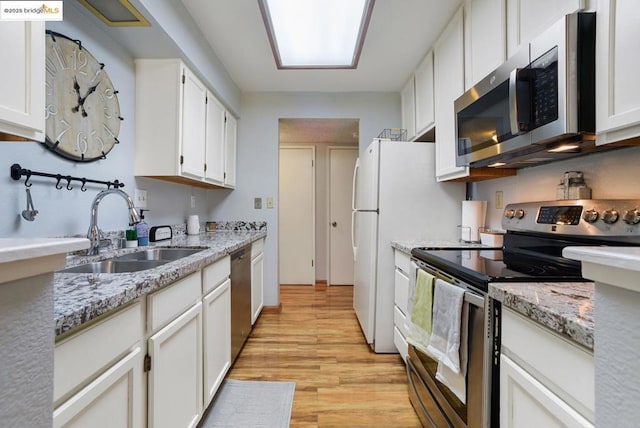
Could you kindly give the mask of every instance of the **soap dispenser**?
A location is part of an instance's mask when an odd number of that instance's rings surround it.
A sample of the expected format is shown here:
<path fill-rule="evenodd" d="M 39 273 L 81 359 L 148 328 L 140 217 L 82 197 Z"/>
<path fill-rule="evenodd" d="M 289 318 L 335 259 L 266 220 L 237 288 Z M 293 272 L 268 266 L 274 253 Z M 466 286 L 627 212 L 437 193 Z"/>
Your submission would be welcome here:
<path fill-rule="evenodd" d="M 143 212 L 149 209 L 139 209 L 140 218 L 140 222 L 136 224 L 137 238 L 138 242 L 138 246 L 147 246 L 149 243 L 149 227 L 144 218 Z"/>

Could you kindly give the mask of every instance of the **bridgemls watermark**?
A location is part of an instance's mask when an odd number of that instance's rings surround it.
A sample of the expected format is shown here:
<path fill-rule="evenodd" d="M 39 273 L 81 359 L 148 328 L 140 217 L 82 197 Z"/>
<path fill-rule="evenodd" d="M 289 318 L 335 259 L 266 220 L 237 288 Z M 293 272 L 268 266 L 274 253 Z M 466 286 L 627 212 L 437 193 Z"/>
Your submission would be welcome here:
<path fill-rule="evenodd" d="M 0 1 L 0 21 L 63 21 L 63 1 Z"/>

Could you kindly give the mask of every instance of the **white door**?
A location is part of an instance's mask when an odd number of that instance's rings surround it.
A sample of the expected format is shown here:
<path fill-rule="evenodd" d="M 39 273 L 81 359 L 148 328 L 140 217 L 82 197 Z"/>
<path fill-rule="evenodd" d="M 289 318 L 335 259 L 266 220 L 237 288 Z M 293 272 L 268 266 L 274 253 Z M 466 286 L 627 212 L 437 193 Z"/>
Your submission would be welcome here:
<path fill-rule="evenodd" d="M 315 150 L 313 146 L 298 146 L 296 147 L 281 147 L 279 155 L 279 272 L 280 284 L 296 284 L 315 285 L 315 170 L 314 166 Z"/>
<path fill-rule="evenodd" d="M 203 322 L 204 376 L 204 407 L 208 406 L 222 382 L 231 364 L 231 314 L 230 279 L 229 278 L 203 298 Z"/>
<path fill-rule="evenodd" d="M 329 149 L 329 274 L 329 285 L 352 285 L 354 278 L 351 238 L 351 208 L 352 186 L 352 174 L 358 155 L 358 148 L 342 148 L 334 147 Z"/>

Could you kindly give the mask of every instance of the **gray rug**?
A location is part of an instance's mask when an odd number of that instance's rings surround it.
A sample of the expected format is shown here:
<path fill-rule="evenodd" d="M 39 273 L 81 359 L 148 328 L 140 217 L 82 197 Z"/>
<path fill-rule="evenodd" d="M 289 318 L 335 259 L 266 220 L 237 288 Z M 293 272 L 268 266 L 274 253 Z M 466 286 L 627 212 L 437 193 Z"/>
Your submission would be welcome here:
<path fill-rule="evenodd" d="M 295 387 L 295 382 L 249 381 L 243 381 L 228 379 L 223 382 L 209 411 L 199 428 L 215 428 L 219 427 L 230 428 L 237 427 L 248 428 L 261 427 L 270 428 L 289 427 Z"/>

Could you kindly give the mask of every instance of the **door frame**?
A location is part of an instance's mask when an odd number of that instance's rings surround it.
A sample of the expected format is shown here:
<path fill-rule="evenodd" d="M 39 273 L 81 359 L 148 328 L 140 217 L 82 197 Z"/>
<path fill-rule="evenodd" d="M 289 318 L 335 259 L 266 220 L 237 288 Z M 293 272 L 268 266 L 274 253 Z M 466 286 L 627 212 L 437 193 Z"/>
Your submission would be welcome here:
<path fill-rule="evenodd" d="M 331 150 L 355 150 L 357 153 L 356 159 L 359 159 L 359 145 L 340 145 L 342 146 L 331 145 L 327 146 L 326 179 L 326 216 L 327 220 L 325 234 L 326 232 L 326 243 L 327 241 L 326 250 L 327 272 L 327 286 L 331 286 Z"/>
<path fill-rule="evenodd" d="M 302 144 L 279 144 L 278 151 L 278 191 L 277 200 L 281 202 L 280 187 L 280 175 L 281 171 L 280 158 L 280 150 L 287 149 L 310 149 L 312 158 L 312 216 L 311 220 L 312 236 L 312 252 L 313 262 L 312 269 L 313 283 L 309 285 L 315 286 L 316 282 L 316 266 L 317 262 L 316 258 L 316 151 L 314 145 Z M 280 286 L 280 272 L 281 254 L 280 235 L 281 231 L 280 218 L 280 210 L 281 204 L 277 203 L 278 229 L 278 264 L 277 268 L 278 272 L 278 286 Z M 308 285 L 306 284 L 298 284 L 301 285 Z"/>

